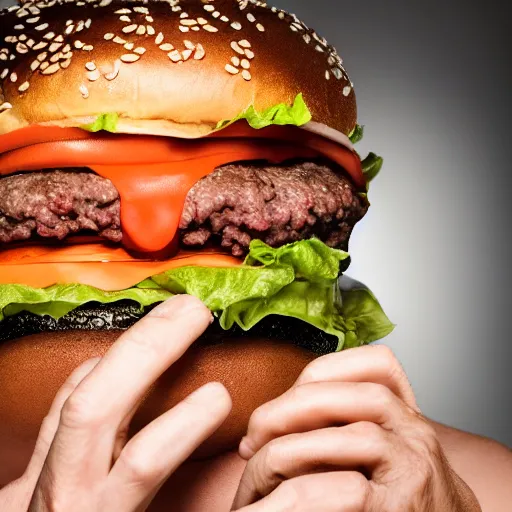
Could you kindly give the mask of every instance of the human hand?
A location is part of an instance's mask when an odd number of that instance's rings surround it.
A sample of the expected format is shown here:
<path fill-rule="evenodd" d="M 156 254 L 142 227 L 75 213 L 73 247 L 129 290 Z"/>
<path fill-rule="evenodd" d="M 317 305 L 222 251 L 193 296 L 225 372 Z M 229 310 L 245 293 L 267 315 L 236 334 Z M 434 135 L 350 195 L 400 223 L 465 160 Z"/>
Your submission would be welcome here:
<path fill-rule="evenodd" d="M 42 425 L 33 456 L 25 473 L 21 478 L 0 491 L 0 507 L 3 512 L 90 511 L 144 511 L 167 478 L 188 458 L 191 453 L 223 423 L 231 409 L 231 399 L 226 389 L 220 383 L 210 383 L 191 394 L 179 404 L 152 422 L 132 438 L 127 440 L 129 424 L 143 397 L 153 382 L 171 365 L 180 358 L 211 322 L 211 313 L 200 301 L 189 296 L 177 296 L 156 308 L 118 339 L 103 358 L 89 360 L 76 369 L 59 391 Z"/>
<path fill-rule="evenodd" d="M 254 411 L 251 417 L 247 435 L 240 444 L 240 455 L 248 461 L 231 510 L 243 512 L 298 512 L 303 511 L 330 512 L 449 512 L 481 512 L 478 501 L 470 489 L 451 468 L 443 452 L 433 426 L 422 416 L 407 378 L 401 366 L 389 349 L 383 346 L 367 346 L 325 356 L 315 360 L 304 370 L 290 390 Z"/>

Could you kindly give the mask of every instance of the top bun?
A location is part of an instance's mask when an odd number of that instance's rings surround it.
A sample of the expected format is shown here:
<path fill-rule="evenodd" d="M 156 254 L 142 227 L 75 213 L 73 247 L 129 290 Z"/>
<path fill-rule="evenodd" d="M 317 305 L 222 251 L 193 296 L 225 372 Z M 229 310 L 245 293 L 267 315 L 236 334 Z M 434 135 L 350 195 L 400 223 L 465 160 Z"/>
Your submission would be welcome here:
<path fill-rule="evenodd" d="M 90 122 L 100 114 L 116 112 L 120 118 L 116 131 L 183 137 L 200 137 L 212 132 L 219 121 L 234 118 L 252 105 L 260 111 L 281 103 L 291 104 L 301 92 L 315 122 L 347 135 L 356 126 L 356 102 L 352 84 L 335 49 L 294 16 L 262 2 L 245 0 L 175 0 L 161 1 L 127 0 L 98 0 L 76 1 L 52 0 L 48 2 L 29 2 L 0 11 L 0 135 L 35 123 L 62 126 L 79 126 Z"/>

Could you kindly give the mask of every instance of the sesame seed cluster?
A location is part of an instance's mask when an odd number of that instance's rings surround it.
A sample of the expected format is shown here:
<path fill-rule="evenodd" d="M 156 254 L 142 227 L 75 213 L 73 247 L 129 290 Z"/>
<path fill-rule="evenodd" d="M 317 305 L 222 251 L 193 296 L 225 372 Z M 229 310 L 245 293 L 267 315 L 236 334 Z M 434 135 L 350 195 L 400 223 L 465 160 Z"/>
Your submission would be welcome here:
<path fill-rule="evenodd" d="M 74 60 L 78 59 L 82 74 L 81 83 L 65 94 L 76 94 L 86 101 L 94 92 L 93 84 L 105 81 L 113 85 L 125 66 L 132 66 L 150 56 L 151 61 L 165 59 L 169 66 L 184 66 L 207 61 L 211 58 L 218 64 L 219 54 L 223 54 L 222 71 L 243 83 L 253 81 L 261 47 L 267 54 L 275 31 L 287 31 L 288 48 L 293 44 L 297 61 L 305 58 L 311 60 L 311 72 L 336 85 L 343 97 L 352 94 L 353 86 L 335 49 L 294 15 L 256 0 L 47 0 L 35 2 L 29 1 L 0 11 L 0 114 L 12 109 L 18 100 L 30 95 L 34 80 L 55 76 L 71 67 L 76 75 Z M 105 47 L 110 47 L 107 60 L 105 56 Z M 218 39 L 222 42 L 224 50 L 220 50 Z M 323 65 L 318 66 L 319 56 Z M 271 50 L 279 53 L 279 47 Z M 258 73 L 265 67 L 260 65 Z"/>

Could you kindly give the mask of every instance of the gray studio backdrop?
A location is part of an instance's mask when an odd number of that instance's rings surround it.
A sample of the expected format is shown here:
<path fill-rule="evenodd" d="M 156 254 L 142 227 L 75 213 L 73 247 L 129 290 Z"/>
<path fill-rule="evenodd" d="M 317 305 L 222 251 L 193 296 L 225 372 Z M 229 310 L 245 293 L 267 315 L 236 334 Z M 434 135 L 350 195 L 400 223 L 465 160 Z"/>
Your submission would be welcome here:
<path fill-rule="evenodd" d="M 366 218 L 357 227 L 351 243 L 352 265 L 348 273 L 371 287 L 398 328 L 385 342 L 391 346 L 407 371 L 424 413 L 435 420 L 490 437 L 512 446 L 510 365 L 511 357 L 509 326 L 512 322 L 510 307 L 511 274 L 509 263 L 509 195 L 512 179 L 508 155 L 511 136 L 509 92 L 511 88 L 508 48 L 506 2 L 494 1 L 472 3 L 459 0 L 418 2 L 392 0 L 334 1 L 274 0 L 277 6 L 295 13 L 337 47 L 354 82 L 359 106 L 359 121 L 366 126 L 365 138 L 358 146 L 360 152 L 374 151 L 384 156 L 385 168 L 370 189 L 372 206 Z M 13 3 L 0 0 L 0 7 Z"/>

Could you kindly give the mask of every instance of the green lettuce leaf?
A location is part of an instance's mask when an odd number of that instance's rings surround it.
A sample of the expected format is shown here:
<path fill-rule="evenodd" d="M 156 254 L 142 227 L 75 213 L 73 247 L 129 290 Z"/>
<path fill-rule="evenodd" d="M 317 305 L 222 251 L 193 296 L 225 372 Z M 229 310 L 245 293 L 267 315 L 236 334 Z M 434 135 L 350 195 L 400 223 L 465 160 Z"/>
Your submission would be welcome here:
<path fill-rule="evenodd" d="M 338 285 L 339 263 L 349 257 L 348 253 L 330 248 L 317 239 L 311 239 L 294 243 L 277 249 L 272 248 L 260 241 L 252 241 L 249 254 L 242 266 L 233 268 L 185 267 L 173 269 L 147 279 L 133 288 L 117 292 L 107 292 L 85 285 L 57 285 L 44 289 L 36 289 L 19 285 L 0 285 L 0 320 L 23 311 L 60 318 L 77 307 L 88 302 L 109 303 L 127 299 L 137 302 L 142 308 L 162 301 L 176 294 L 186 293 L 199 297 L 215 315 L 224 329 L 229 329 L 235 324 L 248 331 L 269 314 L 293 317 L 305 321 L 338 338 L 338 349 L 368 343 L 389 334 L 393 327 L 374 296 L 366 289 L 341 291 Z"/>
<path fill-rule="evenodd" d="M 363 172 L 366 178 L 368 183 L 374 179 L 379 173 L 382 167 L 383 163 L 383 159 L 379 156 L 372 152 L 370 152 L 367 156 L 361 163 Z"/>
<path fill-rule="evenodd" d="M 352 131 L 348 136 L 353 145 L 354 144 L 355 144 L 361 140 L 362 140 L 364 133 L 364 126 L 362 126 L 358 124 L 356 124 L 356 125 Z"/>
<path fill-rule="evenodd" d="M 288 125 L 301 126 L 312 120 L 312 116 L 304 100 L 302 92 L 296 97 L 292 106 L 287 105 L 284 103 L 274 106 L 266 110 L 259 112 L 251 105 L 243 112 L 233 119 L 229 120 L 223 120 L 218 123 L 216 129 L 219 130 L 239 120 L 245 119 L 252 128 L 259 129 L 272 125 Z"/>
<path fill-rule="evenodd" d="M 97 132 L 102 130 L 114 133 L 116 133 L 117 129 L 117 124 L 120 116 L 116 113 L 105 113 L 97 116 L 96 120 L 92 123 L 86 125 L 82 125 L 80 128 L 87 131 L 93 132 Z"/>

